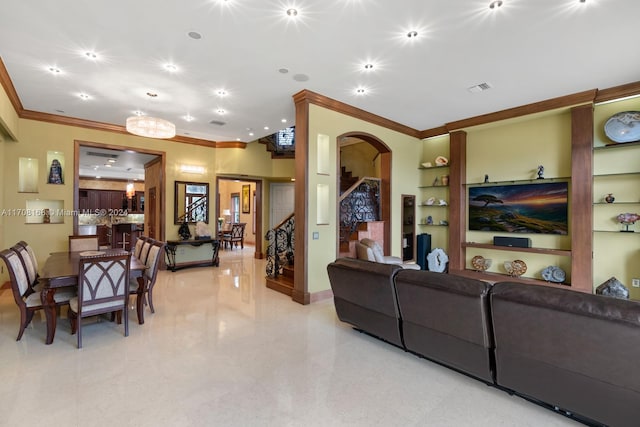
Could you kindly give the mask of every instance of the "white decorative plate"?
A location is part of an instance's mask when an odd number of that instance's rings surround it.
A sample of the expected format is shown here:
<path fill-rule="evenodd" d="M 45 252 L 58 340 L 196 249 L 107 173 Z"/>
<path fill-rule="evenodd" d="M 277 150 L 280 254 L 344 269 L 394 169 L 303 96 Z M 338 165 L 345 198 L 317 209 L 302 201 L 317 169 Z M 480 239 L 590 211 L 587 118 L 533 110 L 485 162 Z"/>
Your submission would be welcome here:
<path fill-rule="evenodd" d="M 629 142 L 640 141 L 640 111 L 626 111 L 615 114 L 608 119 L 604 126 L 604 131 L 607 137 L 613 141 L 619 143 L 625 143 Z"/>

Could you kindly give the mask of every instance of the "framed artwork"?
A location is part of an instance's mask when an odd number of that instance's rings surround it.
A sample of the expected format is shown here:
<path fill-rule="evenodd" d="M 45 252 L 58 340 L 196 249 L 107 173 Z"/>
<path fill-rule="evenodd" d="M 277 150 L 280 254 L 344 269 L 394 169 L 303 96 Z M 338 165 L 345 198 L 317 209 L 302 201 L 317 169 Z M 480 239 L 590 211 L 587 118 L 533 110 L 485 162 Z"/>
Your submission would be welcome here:
<path fill-rule="evenodd" d="M 469 230 L 510 232 L 515 233 L 534 233 L 568 235 L 568 182 L 563 182 L 550 183 L 522 184 L 473 187 L 469 188 Z"/>
<path fill-rule="evenodd" d="M 241 200 L 241 205 L 242 213 L 250 213 L 250 185 L 243 185 L 242 187 Z"/>

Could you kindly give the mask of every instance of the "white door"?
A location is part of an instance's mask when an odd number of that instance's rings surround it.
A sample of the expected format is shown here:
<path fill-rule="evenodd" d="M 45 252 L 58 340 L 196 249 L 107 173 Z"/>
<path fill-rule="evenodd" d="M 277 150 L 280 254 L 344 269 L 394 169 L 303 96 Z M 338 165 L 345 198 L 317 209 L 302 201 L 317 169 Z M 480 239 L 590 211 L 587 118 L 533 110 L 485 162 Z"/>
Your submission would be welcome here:
<path fill-rule="evenodd" d="M 270 204 L 271 208 L 270 213 L 270 229 L 272 229 L 285 219 L 287 217 L 294 212 L 295 184 L 291 183 L 272 183 L 270 186 Z"/>

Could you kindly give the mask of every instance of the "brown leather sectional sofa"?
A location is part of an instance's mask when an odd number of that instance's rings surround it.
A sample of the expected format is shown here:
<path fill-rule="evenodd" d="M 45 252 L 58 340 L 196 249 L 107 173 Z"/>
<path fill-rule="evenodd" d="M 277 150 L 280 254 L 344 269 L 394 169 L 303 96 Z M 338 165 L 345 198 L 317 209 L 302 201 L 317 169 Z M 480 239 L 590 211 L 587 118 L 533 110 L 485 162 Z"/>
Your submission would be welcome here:
<path fill-rule="evenodd" d="M 506 282 L 494 284 L 453 275 L 425 271 L 407 270 L 394 266 L 347 258 L 341 258 L 330 264 L 328 270 L 338 317 L 358 329 L 404 349 L 542 405 L 588 425 L 640 426 L 640 303 L 543 286 Z"/>

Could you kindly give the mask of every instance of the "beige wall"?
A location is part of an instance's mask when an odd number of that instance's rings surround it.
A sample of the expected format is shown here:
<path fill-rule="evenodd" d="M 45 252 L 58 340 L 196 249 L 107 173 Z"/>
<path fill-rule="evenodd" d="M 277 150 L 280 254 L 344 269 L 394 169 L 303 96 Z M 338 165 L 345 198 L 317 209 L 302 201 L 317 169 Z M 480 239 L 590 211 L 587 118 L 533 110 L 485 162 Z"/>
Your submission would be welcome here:
<path fill-rule="evenodd" d="M 366 142 L 359 142 L 361 143 L 352 144 L 341 147 L 340 154 L 341 165 L 347 172 L 351 172 L 353 177 L 363 178 L 364 177 L 380 177 L 380 156 L 377 156 L 378 152 L 373 146 Z"/>
<path fill-rule="evenodd" d="M 308 252 L 308 292 L 313 293 L 329 289 L 330 287 L 325 267 L 337 257 L 337 188 L 338 183 L 337 144 L 337 137 L 348 132 L 361 132 L 373 135 L 380 139 L 392 150 L 391 191 L 391 255 L 401 256 L 401 235 L 400 202 L 402 194 L 416 194 L 417 187 L 419 159 L 423 148 L 420 140 L 397 132 L 314 105 L 309 106 L 309 143 L 308 188 L 307 230 Z M 319 134 L 328 136 L 330 143 L 328 159 L 330 173 L 326 175 L 317 173 L 317 140 Z M 317 224 L 317 214 L 319 208 L 329 210 L 329 224 Z M 328 186 L 328 199 L 326 203 L 318 200 L 318 184 Z M 319 239 L 312 240 L 313 232 L 319 232 Z"/>

